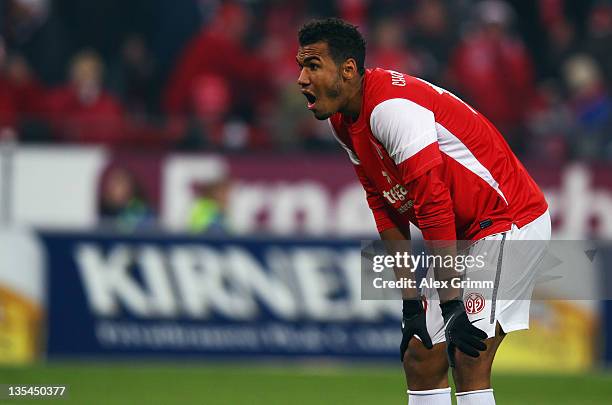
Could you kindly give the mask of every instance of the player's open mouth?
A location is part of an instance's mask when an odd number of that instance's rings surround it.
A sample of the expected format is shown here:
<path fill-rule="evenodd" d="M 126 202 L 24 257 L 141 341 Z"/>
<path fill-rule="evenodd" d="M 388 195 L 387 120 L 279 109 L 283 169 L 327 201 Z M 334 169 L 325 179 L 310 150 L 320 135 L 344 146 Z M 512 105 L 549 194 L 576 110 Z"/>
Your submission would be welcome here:
<path fill-rule="evenodd" d="M 303 93 L 306 98 L 308 102 L 307 107 L 311 111 L 314 107 L 316 101 L 316 97 L 310 93 L 304 92 Z"/>

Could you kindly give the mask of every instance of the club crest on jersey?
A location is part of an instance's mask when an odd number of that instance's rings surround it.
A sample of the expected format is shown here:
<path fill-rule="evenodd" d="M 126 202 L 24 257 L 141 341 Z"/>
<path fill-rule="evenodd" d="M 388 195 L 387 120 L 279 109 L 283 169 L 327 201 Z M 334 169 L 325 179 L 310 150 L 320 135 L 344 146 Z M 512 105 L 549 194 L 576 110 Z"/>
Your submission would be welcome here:
<path fill-rule="evenodd" d="M 467 294 L 464 300 L 464 304 L 465 308 L 467 314 L 476 314 L 480 312 L 484 309 L 485 305 L 485 298 L 481 294 L 474 292 Z"/>

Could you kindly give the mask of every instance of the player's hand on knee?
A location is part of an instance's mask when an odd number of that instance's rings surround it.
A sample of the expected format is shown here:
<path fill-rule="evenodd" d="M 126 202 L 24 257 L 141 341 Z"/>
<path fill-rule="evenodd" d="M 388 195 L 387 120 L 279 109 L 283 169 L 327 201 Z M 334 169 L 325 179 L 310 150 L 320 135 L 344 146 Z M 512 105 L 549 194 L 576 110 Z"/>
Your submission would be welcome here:
<path fill-rule="evenodd" d="M 457 348 L 467 355 L 474 357 L 479 357 L 479 351 L 483 351 L 487 349 L 484 339 L 488 338 L 486 333 L 472 325 L 467 316 L 463 302 L 460 300 L 451 300 L 440 305 L 445 326 L 445 334 L 447 345 L 447 352 L 450 366 L 455 367 L 455 348 Z"/>
<path fill-rule="evenodd" d="M 417 335 L 427 349 L 432 349 L 433 347 L 431 339 L 426 326 L 426 315 L 422 304 L 420 300 L 403 300 L 403 306 L 402 329 L 402 340 L 400 346 L 400 359 L 403 363 L 405 353 L 408 347 L 410 341 L 413 336 Z"/>

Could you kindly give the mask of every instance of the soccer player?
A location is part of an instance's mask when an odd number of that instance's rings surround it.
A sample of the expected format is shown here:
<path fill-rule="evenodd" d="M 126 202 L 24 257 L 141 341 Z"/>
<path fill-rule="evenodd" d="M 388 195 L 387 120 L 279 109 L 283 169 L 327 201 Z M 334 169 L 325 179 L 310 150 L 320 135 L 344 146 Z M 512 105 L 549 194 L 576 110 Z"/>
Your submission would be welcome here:
<path fill-rule="evenodd" d="M 498 130 L 481 114 L 448 91 L 409 75 L 389 70 L 364 68 L 365 42 L 356 27 L 338 19 L 323 19 L 306 23 L 299 31 L 297 62 L 300 68 L 298 83 L 307 101 L 307 106 L 318 120 L 329 120 L 333 134 L 348 155 L 363 186 L 381 238 L 392 248 L 400 240 L 410 240 L 409 223 L 418 227 L 435 252 L 457 254 L 457 240 L 471 241 L 471 253 L 486 253 L 492 264 L 490 274 L 496 285 L 486 293 L 451 288 L 423 291 L 402 289 L 403 309 L 401 354 L 408 387 L 410 405 L 435 405 L 452 404 L 447 372 L 450 364 L 457 391 L 457 404 L 486 405 L 495 403 L 490 377 L 494 356 L 506 333 L 528 328 L 529 306 L 536 266 L 543 256 L 542 244 L 530 244 L 531 248 L 522 250 L 507 240 L 550 240 L 550 218 L 543 194 L 513 153 Z M 504 292 L 513 288 L 520 299 L 505 299 Z M 426 299 L 426 308 L 419 297 L 421 293 Z"/>

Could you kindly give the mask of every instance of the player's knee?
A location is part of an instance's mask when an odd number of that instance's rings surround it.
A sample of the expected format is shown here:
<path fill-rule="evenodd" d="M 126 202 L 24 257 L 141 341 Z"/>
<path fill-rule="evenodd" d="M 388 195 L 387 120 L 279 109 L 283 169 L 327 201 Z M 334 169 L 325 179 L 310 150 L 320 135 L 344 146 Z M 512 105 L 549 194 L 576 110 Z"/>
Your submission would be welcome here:
<path fill-rule="evenodd" d="M 448 365 L 443 347 L 436 347 L 444 345 L 437 345 L 431 350 L 426 349 L 419 341 L 419 346 L 411 345 L 407 350 L 403 365 L 409 389 L 414 390 L 426 390 L 438 388 L 444 388 L 448 386 Z"/>

